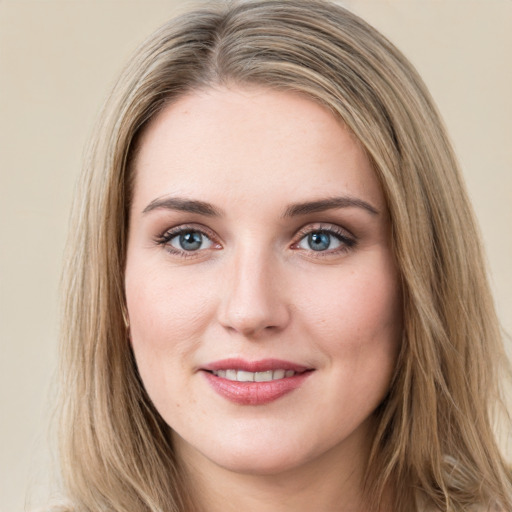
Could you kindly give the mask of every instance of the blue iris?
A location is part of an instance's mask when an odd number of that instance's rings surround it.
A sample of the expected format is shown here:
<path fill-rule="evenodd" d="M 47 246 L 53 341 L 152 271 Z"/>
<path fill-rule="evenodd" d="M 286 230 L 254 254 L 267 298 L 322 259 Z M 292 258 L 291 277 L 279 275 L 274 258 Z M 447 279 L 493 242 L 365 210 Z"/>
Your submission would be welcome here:
<path fill-rule="evenodd" d="M 330 247 L 331 243 L 331 235 L 327 233 L 321 232 L 313 232 L 308 235 L 308 244 L 311 249 L 315 251 L 325 251 Z"/>
<path fill-rule="evenodd" d="M 200 249 L 203 242 L 203 236 L 200 232 L 194 231 L 188 231 L 179 235 L 179 243 L 181 248 L 187 251 L 194 251 Z"/>

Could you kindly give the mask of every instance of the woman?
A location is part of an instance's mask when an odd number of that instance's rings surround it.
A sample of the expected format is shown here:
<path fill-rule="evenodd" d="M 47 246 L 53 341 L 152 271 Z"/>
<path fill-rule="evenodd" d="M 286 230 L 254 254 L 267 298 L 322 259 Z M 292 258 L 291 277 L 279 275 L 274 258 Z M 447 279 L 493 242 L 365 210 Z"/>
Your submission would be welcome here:
<path fill-rule="evenodd" d="M 73 510 L 149 511 L 284 510 L 418 511 L 509 510 L 512 506 L 511 477 L 498 450 L 491 426 L 504 357 L 474 222 L 456 162 L 431 98 L 411 65 L 388 41 L 357 17 L 327 2 L 295 0 L 286 3 L 262 0 L 197 10 L 167 24 L 144 43 L 118 82 L 107 105 L 82 178 L 68 262 L 63 354 L 65 366 L 61 435 L 64 484 Z"/>

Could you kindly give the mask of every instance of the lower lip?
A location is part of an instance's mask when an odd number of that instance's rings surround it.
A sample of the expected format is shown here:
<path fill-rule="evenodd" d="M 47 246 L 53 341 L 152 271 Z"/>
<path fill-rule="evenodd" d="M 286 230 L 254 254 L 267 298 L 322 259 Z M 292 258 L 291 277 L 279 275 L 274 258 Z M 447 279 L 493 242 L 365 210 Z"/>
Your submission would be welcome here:
<path fill-rule="evenodd" d="M 262 405 L 270 403 L 295 390 L 301 386 L 307 378 L 311 375 L 312 371 L 303 372 L 290 377 L 264 382 L 240 382 L 218 377 L 212 373 L 204 371 L 203 373 L 211 386 L 218 394 L 230 401 L 240 405 Z"/>

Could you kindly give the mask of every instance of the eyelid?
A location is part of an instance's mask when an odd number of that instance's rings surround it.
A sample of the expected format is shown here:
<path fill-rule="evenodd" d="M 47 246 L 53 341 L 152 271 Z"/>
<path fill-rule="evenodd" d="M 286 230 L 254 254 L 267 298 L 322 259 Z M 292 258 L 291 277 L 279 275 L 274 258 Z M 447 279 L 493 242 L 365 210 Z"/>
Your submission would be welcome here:
<path fill-rule="evenodd" d="M 186 257 L 194 257 L 205 251 L 222 248 L 219 238 L 212 230 L 203 225 L 194 223 L 185 223 L 166 229 L 155 237 L 155 244 L 164 246 L 169 253 Z M 184 232 L 188 232 L 189 231 L 194 231 L 200 233 L 211 241 L 213 245 L 212 247 L 205 249 L 200 249 L 196 251 L 189 251 L 181 250 L 175 247 L 171 246 L 169 242 L 174 238 Z"/>
<path fill-rule="evenodd" d="M 316 223 L 310 223 L 300 228 L 296 233 L 290 246 L 291 249 L 298 250 L 309 253 L 314 253 L 315 258 L 327 257 L 347 252 L 357 244 L 357 239 L 350 231 L 336 224 L 321 222 Z M 155 243 L 164 247 L 171 254 L 186 258 L 198 257 L 208 251 L 212 250 L 217 250 L 223 248 L 216 233 L 209 228 L 201 224 L 193 223 L 186 223 L 177 225 L 171 228 L 167 228 L 155 237 Z M 185 251 L 170 245 L 170 241 L 180 234 L 188 231 L 195 231 L 200 233 L 211 241 L 214 246 L 204 249 L 199 249 L 195 251 Z M 302 248 L 298 245 L 305 237 L 314 232 L 321 232 L 329 234 L 335 237 L 340 241 L 341 245 L 337 248 L 320 251 L 309 250 Z"/>
<path fill-rule="evenodd" d="M 315 257 L 325 257 L 349 251 L 352 248 L 357 245 L 357 238 L 346 229 L 333 223 L 319 223 L 308 224 L 299 229 L 294 238 L 291 248 L 295 250 L 299 250 L 311 253 L 315 253 Z M 339 247 L 331 250 L 328 249 L 324 251 L 314 251 L 300 248 L 298 245 L 305 237 L 314 232 L 321 232 L 333 235 L 343 244 Z"/>

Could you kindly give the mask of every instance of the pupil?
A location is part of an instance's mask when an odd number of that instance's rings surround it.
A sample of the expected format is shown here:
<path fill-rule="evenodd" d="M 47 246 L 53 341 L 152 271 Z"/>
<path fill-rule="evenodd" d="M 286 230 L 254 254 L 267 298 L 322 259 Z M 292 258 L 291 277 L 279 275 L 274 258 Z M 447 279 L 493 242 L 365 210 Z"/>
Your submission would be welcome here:
<path fill-rule="evenodd" d="M 197 232 L 187 232 L 180 235 L 180 244 L 183 249 L 190 251 L 199 249 L 202 243 L 202 235 Z"/>
<path fill-rule="evenodd" d="M 316 251 L 322 251 L 328 249 L 330 245 L 330 235 L 325 233 L 317 232 L 309 234 L 308 239 L 309 244 L 311 248 Z"/>

